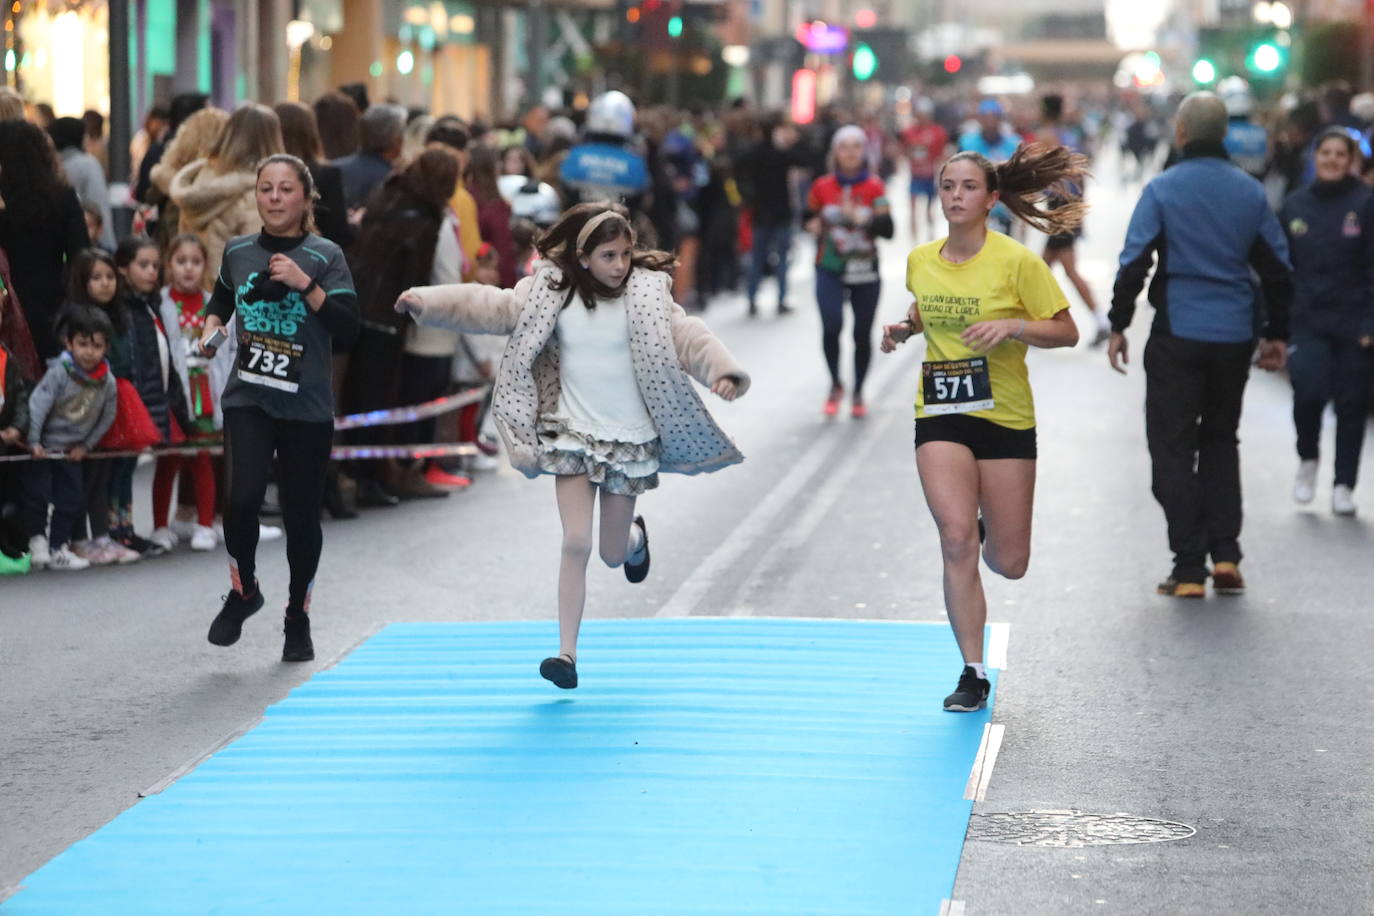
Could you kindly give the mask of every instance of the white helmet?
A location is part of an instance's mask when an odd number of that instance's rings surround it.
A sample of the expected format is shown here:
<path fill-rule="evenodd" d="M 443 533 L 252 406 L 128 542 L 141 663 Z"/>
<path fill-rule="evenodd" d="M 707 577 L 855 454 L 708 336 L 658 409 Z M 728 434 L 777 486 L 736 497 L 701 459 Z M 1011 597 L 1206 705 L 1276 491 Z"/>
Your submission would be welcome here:
<path fill-rule="evenodd" d="M 1246 117 L 1252 112 L 1254 105 L 1254 99 L 1248 83 L 1242 78 L 1238 76 L 1231 76 L 1222 80 L 1217 84 L 1216 93 L 1221 98 L 1229 117 Z"/>
<path fill-rule="evenodd" d="M 541 182 L 537 183 L 522 176 L 501 176 L 498 180 L 498 187 L 511 205 L 513 218 L 530 220 L 540 227 L 547 228 L 557 221 L 561 212 L 561 201 L 555 188 L 549 184 Z M 512 186 L 511 179 L 520 179 L 520 184 Z"/>
<path fill-rule="evenodd" d="M 630 99 L 623 93 L 617 90 L 612 90 L 602 94 L 592 101 L 587 111 L 586 128 L 587 133 L 610 135 L 628 139 L 633 135 L 634 130 L 635 108 Z"/>

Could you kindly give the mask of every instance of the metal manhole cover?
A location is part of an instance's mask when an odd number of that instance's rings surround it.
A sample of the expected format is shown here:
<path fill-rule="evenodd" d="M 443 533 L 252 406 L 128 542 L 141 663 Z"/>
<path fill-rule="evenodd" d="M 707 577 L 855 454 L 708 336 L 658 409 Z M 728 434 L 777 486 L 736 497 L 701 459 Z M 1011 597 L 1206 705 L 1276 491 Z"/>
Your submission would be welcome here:
<path fill-rule="evenodd" d="M 972 814 L 966 838 L 972 840 L 1009 844 L 1069 848 L 1102 845 L 1154 843 L 1188 838 L 1196 834 L 1196 829 L 1186 824 L 1125 814 L 1092 814 L 1073 811 L 1032 811 L 1028 812 Z"/>

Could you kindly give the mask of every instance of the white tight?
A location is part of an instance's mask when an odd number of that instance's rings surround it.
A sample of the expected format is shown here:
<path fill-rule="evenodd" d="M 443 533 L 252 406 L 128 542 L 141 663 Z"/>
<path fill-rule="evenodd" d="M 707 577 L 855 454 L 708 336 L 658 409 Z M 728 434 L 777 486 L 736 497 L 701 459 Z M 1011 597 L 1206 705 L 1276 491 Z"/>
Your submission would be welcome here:
<path fill-rule="evenodd" d="M 593 545 L 593 511 L 599 487 L 584 475 L 556 477 L 556 496 L 563 532 L 558 591 L 560 637 L 560 653 L 576 660 L 576 644 L 585 604 L 587 567 Z M 636 497 L 610 494 L 601 491 L 600 557 L 610 568 L 620 567 L 630 552 L 638 546 L 638 539 L 632 527 Z"/>

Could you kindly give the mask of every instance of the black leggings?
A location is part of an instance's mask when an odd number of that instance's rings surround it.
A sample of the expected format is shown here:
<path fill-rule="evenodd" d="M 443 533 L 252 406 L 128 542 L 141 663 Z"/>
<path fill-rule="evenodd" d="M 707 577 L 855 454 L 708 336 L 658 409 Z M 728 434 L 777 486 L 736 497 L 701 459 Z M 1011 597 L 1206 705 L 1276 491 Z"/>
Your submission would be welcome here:
<path fill-rule="evenodd" d="M 259 534 L 259 514 L 275 453 L 278 459 L 276 478 L 286 535 L 290 580 L 288 610 L 306 611 L 322 548 L 320 517 L 328 463 L 332 447 L 333 423 L 280 420 L 255 407 L 233 407 L 224 409 L 226 484 L 224 535 L 226 547 L 237 568 L 237 578 L 246 592 L 255 584 L 255 557 Z"/>
<path fill-rule="evenodd" d="M 871 358 L 872 344 L 872 329 L 879 301 L 881 285 L 879 281 L 857 284 L 846 284 L 841 275 L 824 268 L 818 268 L 816 272 L 816 295 L 822 319 L 823 349 L 834 387 L 841 387 L 839 360 L 844 301 L 847 293 L 854 315 L 853 331 L 854 351 L 854 396 L 860 396 Z"/>

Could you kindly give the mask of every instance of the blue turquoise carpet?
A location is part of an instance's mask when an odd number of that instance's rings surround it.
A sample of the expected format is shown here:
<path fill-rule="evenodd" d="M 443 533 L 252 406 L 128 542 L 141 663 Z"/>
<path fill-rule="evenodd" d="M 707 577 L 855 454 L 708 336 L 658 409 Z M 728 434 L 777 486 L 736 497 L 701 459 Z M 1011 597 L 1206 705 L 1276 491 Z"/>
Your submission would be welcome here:
<path fill-rule="evenodd" d="M 951 893 L 972 804 L 962 797 L 988 714 L 947 714 L 939 706 L 958 674 L 958 656 L 947 625 L 747 618 L 587 621 L 582 635 L 579 690 L 562 692 L 537 677 L 537 663 L 557 645 L 553 623 L 394 624 L 268 710 L 264 721 L 157 796 L 147 798 L 37 871 L 4 907 L 5 914 L 396 913 L 718 914 L 933 914 Z"/>

